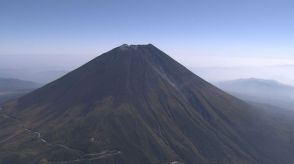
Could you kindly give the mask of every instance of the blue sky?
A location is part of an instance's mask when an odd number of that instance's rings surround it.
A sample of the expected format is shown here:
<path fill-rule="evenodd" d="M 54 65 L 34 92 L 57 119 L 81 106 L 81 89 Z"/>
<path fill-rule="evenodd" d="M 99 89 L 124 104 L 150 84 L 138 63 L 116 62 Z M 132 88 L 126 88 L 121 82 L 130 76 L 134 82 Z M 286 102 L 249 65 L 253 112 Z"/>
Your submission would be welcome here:
<path fill-rule="evenodd" d="M 71 69 L 110 49 L 123 43 L 134 44 L 152 43 L 189 67 L 221 67 L 280 65 L 294 64 L 294 0 L 185 0 L 107 0 L 0 0 L 0 62 L 1 68 L 6 67 L 37 68 L 42 67 L 46 68 Z"/>

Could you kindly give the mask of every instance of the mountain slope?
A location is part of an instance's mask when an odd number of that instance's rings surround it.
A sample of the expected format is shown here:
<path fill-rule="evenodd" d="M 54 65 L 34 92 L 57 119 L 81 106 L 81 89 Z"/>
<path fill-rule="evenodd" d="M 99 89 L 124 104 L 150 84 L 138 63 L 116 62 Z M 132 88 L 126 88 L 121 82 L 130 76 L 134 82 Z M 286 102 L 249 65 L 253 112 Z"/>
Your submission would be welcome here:
<path fill-rule="evenodd" d="M 225 91 L 230 93 L 233 95 L 245 100 L 254 102 L 263 103 L 274 105 L 286 108 L 292 109 L 294 105 L 294 87 L 292 86 L 286 85 L 273 80 L 269 80 L 261 79 L 249 78 L 251 79 L 241 79 L 216 83 L 216 87 L 217 86 Z"/>
<path fill-rule="evenodd" d="M 0 158 L 2 162 L 57 163 L 67 162 L 94 163 L 188 163 L 262 164 L 291 163 L 294 159 L 292 155 L 294 151 L 292 140 L 291 125 L 281 123 L 276 120 L 272 119 L 271 115 L 256 109 L 214 87 L 197 76 L 152 45 L 122 45 L 94 59 L 88 63 L 57 80 L 13 102 L 8 103 L 3 106 L 1 112 L 3 116 L 0 120 L 0 125 L 3 130 L 0 133 Z"/>

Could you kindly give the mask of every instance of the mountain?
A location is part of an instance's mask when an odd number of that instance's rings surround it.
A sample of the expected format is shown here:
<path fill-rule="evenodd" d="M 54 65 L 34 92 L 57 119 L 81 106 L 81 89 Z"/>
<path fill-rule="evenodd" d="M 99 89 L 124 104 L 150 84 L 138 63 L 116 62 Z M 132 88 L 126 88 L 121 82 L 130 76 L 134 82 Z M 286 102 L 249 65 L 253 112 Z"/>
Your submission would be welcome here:
<path fill-rule="evenodd" d="M 216 83 L 216 87 L 217 86 L 227 92 L 231 93 L 231 94 L 247 101 L 249 101 L 268 104 L 282 107 L 286 108 L 293 109 L 294 103 L 294 87 L 289 85 L 283 84 L 279 82 L 272 80 L 259 79 L 253 78 L 249 78 L 251 79 L 241 79 Z"/>
<path fill-rule="evenodd" d="M 155 164 L 170 163 L 203 164 L 292 164 L 294 160 L 293 123 L 294 114 L 290 113 L 284 114 L 254 107 L 222 91 L 194 74 L 153 45 L 123 45 L 103 54 L 59 79 L 16 100 L 6 103 L 1 107 L 0 128 L 0 163 L 80 163 Z"/>
<path fill-rule="evenodd" d="M 17 79 L 7 78 L 0 78 L 0 103 L 20 96 L 25 94 L 41 86 L 40 84 L 34 82 L 21 80 Z"/>

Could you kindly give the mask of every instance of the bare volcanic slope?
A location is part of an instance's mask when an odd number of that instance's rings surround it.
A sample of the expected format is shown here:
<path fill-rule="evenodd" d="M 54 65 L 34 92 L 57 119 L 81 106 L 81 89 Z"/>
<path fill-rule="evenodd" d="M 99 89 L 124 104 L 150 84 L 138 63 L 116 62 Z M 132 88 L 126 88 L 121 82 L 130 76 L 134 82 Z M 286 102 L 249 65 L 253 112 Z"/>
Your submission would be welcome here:
<path fill-rule="evenodd" d="M 293 164 L 294 158 L 293 128 L 289 117 L 288 122 L 281 122 L 269 113 L 256 109 L 214 87 L 191 72 L 183 66 L 155 47 L 150 45 L 123 45 L 101 55 L 84 65 L 61 78 L 15 101 L 4 104 L 0 112 L 0 163 L 116 163 L 120 164 L 179 163 L 212 164 L 216 163 L 231 164 Z"/>

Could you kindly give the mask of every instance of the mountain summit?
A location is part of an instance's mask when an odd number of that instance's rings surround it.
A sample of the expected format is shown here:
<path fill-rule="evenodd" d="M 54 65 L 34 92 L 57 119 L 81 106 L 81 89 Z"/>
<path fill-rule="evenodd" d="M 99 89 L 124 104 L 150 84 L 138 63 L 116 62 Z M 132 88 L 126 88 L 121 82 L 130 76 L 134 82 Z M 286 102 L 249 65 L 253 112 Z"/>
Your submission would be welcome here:
<path fill-rule="evenodd" d="M 202 80 L 164 53 L 152 45 L 128 45 L 124 44 L 98 57 L 76 70 L 68 74 L 62 78 L 20 99 L 21 104 L 28 105 L 32 103 L 36 103 L 53 102 L 55 107 L 60 102 L 61 104 L 70 106 L 81 103 L 81 104 L 92 102 L 106 98 L 111 98 L 115 101 L 134 101 L 142 96 L 152 90 L 156 92 L 161 90 L 164 87 L 172 87 L 177 90 L 184 88 L 190 83 L 195 83 L 199 89 L 204 85 L 208 85 Z"/>
<path fill-rule="evenodd" d="M 61 78 L 37 90 L 26 95 L 15 101 L 4 104 L 1 109 L 2 116 L 0 120 L 0 163 L 116 163 L 141 164 L 178 163 L 191 163 L 212 164 L 216 163 L 231 164 L 274 164 L 279 163 L 290 164 L 294 159 L 293 154 L 294 148 L 290 141 L 284 139 L 292 135 L 285 129 L 278 130 L 274 127 L 281 124 L 270 119 L 259 110 L 254 109 L 248 104 L 225 93 L 194 74 L 153 45 L 123 45 L 103 54 Z M 265 134 L 270 134 L 265 138 Z"/>

